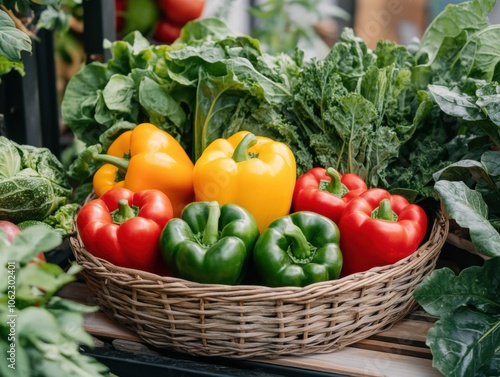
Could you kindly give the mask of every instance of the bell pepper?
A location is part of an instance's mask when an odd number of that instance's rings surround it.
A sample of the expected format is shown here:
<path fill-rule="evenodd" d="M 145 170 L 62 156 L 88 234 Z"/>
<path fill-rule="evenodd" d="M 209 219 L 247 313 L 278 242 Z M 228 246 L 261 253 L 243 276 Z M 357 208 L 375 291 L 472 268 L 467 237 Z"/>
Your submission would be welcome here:
<path fill-rule="evenodd" d="M 336 224 L 325 216 L 309 211 L 300 211 L 274 220 L 260 235 L 254 248 L 253 259 L 253 264 L 259 280 L 264 285 L 273 287 L 288 286 L 297 286 L 302 287 L 313 283 L 335 279 L 339 277 L 343 263 L 342 253 L 339 244 L 340 233 Z"/>
<path fill-rule="evenodd" d="M 234 203 L 243 207 L 255 217 L 261 232 L 273 219 L 289 214 L 296 178 L 296 163 L 294 155 L 288 146 L 269 138 L 255 135 L 247 131 L 239 131 L 227 139 L 222 138 L 214 140 L 204 151 L 194 165 L 193 180 L 196 201 L 216 201 L 220 204 Z"/>
<path fill-rule="evenodd" d="M 243 208 L 234 204 L 219 205 L 219 203 L 213 202 L 194 202 L 187 205 L 184 210 L 181 218 L 174 218 L 166 226 L 161 234 L 160 245 L 162 255 L 173 275 L 184 279 L 203 283 L 232 285 L 241 282 L 246 273 L 249 258 L 259 234 L 257 223 L 251 214 Z"/>
<path fill-rule="evenodd" d="M 146 189 L 156 189 L 165 193 L 172 203 L 175 217 L 180 215 L 184 206 L 194 200 L 193 179 L 193 163 L 178 141 L 168 133 L 149 123 L 143 123 L 138 125 L 132 130 L 124 132 L 110 145 L 106 154 L 97 154 L 94 159 L 106 163 L 95 172 L 93 179 L 93 189 L 98 198 L 110 189 L 116 187 L 124 187 L 133 191 L 138 191 Z"/>
<path fill-rule="evenodd" d="M 173 216 L 173 210 L 170 200 L 163 192 L 153 189 L 141 190 L 136 192 L 123 188 L 113 188 L 99 197 L 84 204 L 78 214 L 76 220 L 77 229 L 85 247 L 92 255 L 106 260 L 118 266 L 126 267 L 164 275 L 168 274 L 168 270 L 161 256 L 159 245 L 160 234 L 163 229 Z"/>
<path fill-rule="evenodd" d="M 427 216 L 424 210 L 417 204 L 411 204 L 405 197 L 398 195 L 391 195 L 388 191 L 378 188 L 372 188 L 353 199 L 348 203 L 340 219 L 339 228 L 342 236 L 340 243 L 344 258 L 343 276 L 367 270 L 373 267 L 392 264 L 408 256 L 417 250 L 427 231 Z"/>
<path fill-rule="evenodd" d="M 293 198 L 293 207 L 294 211 L 302 211 L 306 210 L 315 212 L 323 215 L 338 223 L 342 212 L 348 202 L 355 197 L 367 190 L 367 185 L 361 177 L 352 173 L 341 174 L 333 168 L 314 167 L 300 176 L 297 180 L 294 191 Z"/>

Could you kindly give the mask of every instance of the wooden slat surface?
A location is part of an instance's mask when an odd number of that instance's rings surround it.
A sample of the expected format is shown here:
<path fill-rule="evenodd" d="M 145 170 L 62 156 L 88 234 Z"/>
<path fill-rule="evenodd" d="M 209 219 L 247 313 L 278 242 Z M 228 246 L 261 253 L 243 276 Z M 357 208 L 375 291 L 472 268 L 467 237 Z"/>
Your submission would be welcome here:
<path fill-rule="evenodd" d="M 253 360 L 258 362 L 332 373 L 346 374 L 351 376 L 374 377 L 382 376 L 393 377 L 437 377 L 442 375 L 438 370 L 432 367 L 432 355 L 425 343 L 427 332 L 434 322 L 434 318 L 422 311 L 415 311 L 389 329 L 335 352 L 324 354 L 317 354 L 298 357 L 294 356 L 283 357 L 271 360 L 258 358 Z M 125 340 L 140 343 L 145 342 L 132 332 L 114 322 L 101 311 L 84 315 L 84 326 L 86 331 L 98 338 Z M 88 305 L 95 305 L 91 292 L 83 282 L 74 282 L 67 285 L 59 292 L 59 296 Z"/>

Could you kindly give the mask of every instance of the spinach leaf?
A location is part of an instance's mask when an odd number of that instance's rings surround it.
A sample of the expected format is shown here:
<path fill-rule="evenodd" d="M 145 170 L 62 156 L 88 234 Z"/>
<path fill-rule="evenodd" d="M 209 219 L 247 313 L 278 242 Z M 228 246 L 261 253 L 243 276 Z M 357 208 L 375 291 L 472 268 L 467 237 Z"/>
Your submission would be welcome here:
<path fill-rule="evenodd" d="M 469 229 L 471 240 L 479 253 L 489 256 L 500 256 L 500 235 L 492 225 L 488 222 L 488 207 L 480 193 L 469 188 L 464 182 L 460 181 L 450 182 L 451 181 L 439 180 L 434 186 L 440 197 L 443 205 L 448 213 L 450 218 L 454 219 L 460 227 Z"/>
<path fill-rule="evenodd" d="M 485 313 L 500 314 L 500 279 L 497 275 L 500 267 L 500 258 L 496 257 L 489 260 L 485 261 L 484 266 L 472 266 L 465 269 L 457 276 L 450 268 L 443 268 L 436 270 L 418 286 L 413 295 L 426 312 L 435 316 L 442 316 L 447 314 L 460 307 L 473 306 Z"/>
<path fill-rule="evenodd" d="M 414 296 L 419 304 L 429 313 L 440 317 L 427 333 L 427 344 L 430 348 L 433 355 L 433 365 L 447 376 L 483 375 L 492 376 L 499 371 L 500 341 L 500 278 L 498 274 L 500 267 L 500 256 L 485 261 L 483 266 L 472 266 L 465 269 L 457 276 L 448 267 L 436 270 L 419 285 L 414 292 Z"/>
<path fill-rule="evenodd" d="M 416 54 L 416 58 L 421 68 L 430 66 L 435 73 L 439 72 L 447 67 L 435 65 L 436 60 L 443 56 L 449 55 L 449 51 L 444 51 L 440 48 L 446 44 L 446 39 L 455 38 L 460 35 L 465 31 L 472 31 L 479 30 L 488 26 L 489 22 L 488 15 L 495 5 L 496 0 L 472 0 L 449 6 L 432 21 L 425 31 L 419 48 Z M 454 51 L 454 55 L 460 51 Z"/>
<path fill-rule="evenodd" d="M 498 147 L 500 143 L 499 101 L 500 97 L 498 84 L 492 82 L 487 84 L 481 83 L 474 85 L 474 91 L 471 95 L 464 91 L 457 89 L 452 90 L 447 87 L 439 85 L 429 85 L 429 90 L 441 110 L 445 113 L 453 117 L 457 118 L 458 122 L 472 129 L 478 128 L 489 137 L 492 142 Z"/>
<path fill-rule="evenodd" d="M 37 253 L 50 251 L 58 246 L 62 243 L 61 235 L 53 230 L 41 225 L 42 226 L 34 226 L 24 230 L 15 238 L 13 243 L 4 243 L 0 242 L 0 256 L 1 266 L 4 267 L 8 261 L 16 262 L 20 264 L 26 264 L 35 257 Z M 0 289 L 6 289 L 8 271 L 3 268 L 0 271 L 1 277 L 4 278 L 0 286 Z"/>
<path fill-rule="evenodd" d="M 499 367 L 498 359 L 500 351 L 499 347 L 500 341 L 500 314 L 491 315 L 465 308 L 460 308 L 448 315 L 444 316 L 434 324 L 429 331 L 427 343 L 433 355 L 433 366 L 449 377 L 476 376 L 482 376 L 483 371 L 491 370 L 490 376 L 498 375 Z"/>
<path fill-rule="evenodd" d="M 428 89 L 431 94 L 442 111 L 451 116 L 470 121 L 474 121 L 484 119 L 484 116 L 476 104 L 474 98 L 464 93 L 458 93 L 451 90 L 448 87 L 440 85 L 429 85 Z"/>
<path fill-rule="evenodd" d="M 489 212 L 489 216 L 493 215 L 500 216 L 500 174 L 499 170 L 500 162 L 500 153 L 496 151 L 487 151 L 481 156 L 481 161 L 471 160 L 462 160 L 452 164 L 443 169 L 436 172 L 433 177 L 435 181 L 441 180 L 456 181 L 462 181 L 480 193 L 488 207 Z"/>

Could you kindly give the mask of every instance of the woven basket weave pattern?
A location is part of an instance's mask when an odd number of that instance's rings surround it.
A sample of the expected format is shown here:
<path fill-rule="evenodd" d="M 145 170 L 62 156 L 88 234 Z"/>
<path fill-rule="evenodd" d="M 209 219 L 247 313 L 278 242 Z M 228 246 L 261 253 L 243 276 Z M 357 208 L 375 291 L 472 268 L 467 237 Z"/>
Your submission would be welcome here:
<path fill-rule="evenodd" d="M 300 355 L 331 352 L 368 337 L 389 327 L 414 309 L 416 302 L 413 296 L 414 289 L 434 268 L 448 232 L 448 222 L 440 211 L 435 218 L 428 240 L 411 256 L 390 266 L 380 267 L 332 281 L 316 283 L 303 288 L 295 287 L 272 288 L 260 286 L 242 285 L 234 286 L 201 284 L 171 277 L 163 277 L 135 270 L 117 267 L 88 253 L 77 235 L 69 240 L 78 263 L 83 267 L 82 274 L 101 309 L 112 319 L 135 332 L 148 343 L 159 348 L 169 348 L 192 355 L 217 356 L 236 358 L 264 357 L 271 358 L 287 355 Z"/>

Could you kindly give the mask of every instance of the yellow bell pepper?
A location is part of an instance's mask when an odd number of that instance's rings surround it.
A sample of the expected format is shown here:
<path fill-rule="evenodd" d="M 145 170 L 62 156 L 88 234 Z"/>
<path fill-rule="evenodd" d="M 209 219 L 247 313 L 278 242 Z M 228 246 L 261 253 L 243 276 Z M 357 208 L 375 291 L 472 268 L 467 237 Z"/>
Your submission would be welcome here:
<path fill-rule="evenodd" d="M 274 219 L 289 214 L 296 177 L 296 162 L 293 153 L 287 145 L 269 138 L 255 135 L 247 131 L 240 131 L 226 139 L 222 138 L 214 140 L 204 151 L 194 165 L 193 182 L 196 201 L 216 201 L 220 204 L 234 203 L 243 207 L 255 217 L 261 231 Z"/>
<path fill-rule="evenodd" d="M 114 187 L 124 187 L 135 192 L 145 189 L 157 189 L 165 193 L 173 204 L 174 216 L 179 217 L 184 207 L 194 200 L 193 177 L 194 164 L 178 141 L 168 133 L 149 123 L 143 123 L 136 126 L 133 130 L 127 131 L 119 136 L 109 147 L 106 155 L 98 155 L 94 158 L 106 163 L 98 169 L 93 178 L 93 188 L 97 198 Z"/>

